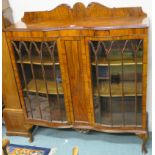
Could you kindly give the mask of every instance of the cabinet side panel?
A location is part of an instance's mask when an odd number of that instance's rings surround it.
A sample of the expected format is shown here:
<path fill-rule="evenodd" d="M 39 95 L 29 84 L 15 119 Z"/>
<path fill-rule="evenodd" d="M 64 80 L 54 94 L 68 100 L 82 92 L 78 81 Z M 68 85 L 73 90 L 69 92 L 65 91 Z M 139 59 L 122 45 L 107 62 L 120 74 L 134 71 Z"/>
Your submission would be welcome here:
<path fill-rule="evenodd" d="M 3 43 L 2 41 L 3 45 L 3 49 L 2 52 L 3 50 L 2 59 L 2 81 L 3 97 L 4 103 L 6 108 L 10 108 L 19 109 L 21 108 L 21 105 L 16 84 L 16 83 L 13 71 L 10 58 L 9 53 L 8 47 L 7 45 L 5 33 L 3 31 L 2 37 Z"/>
<path fill-rule="evenodd" d="M 7 133 L 10 133 L 10 135 L 14 135 L 16 132 L 16 135 L 22 135 L 27 134 L 28 136 L 29 132 L 29 131 L 32 127 L 32 125 L 26 123 L 25 120 L 22 109 L 11 109 L 5 108 L 3 112 L 5 123 L 6 121 L 6 125 Z"/>

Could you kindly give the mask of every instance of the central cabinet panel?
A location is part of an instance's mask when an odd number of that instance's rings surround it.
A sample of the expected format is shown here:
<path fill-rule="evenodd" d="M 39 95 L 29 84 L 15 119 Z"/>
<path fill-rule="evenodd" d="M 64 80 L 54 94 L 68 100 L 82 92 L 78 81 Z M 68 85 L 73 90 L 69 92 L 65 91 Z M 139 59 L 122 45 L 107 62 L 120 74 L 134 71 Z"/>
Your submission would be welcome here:
<path fill-rule="evenodd" d="M 88 122 L 88 107 L 86 99 L 85 82 L 85 68 L 83 63 L 85 63 L 85 54 L 82 53 L 86 51 L 83 49 L 84 44 L 82 44 L 81 40 L 73 40 L 69 39 L 68 41 L 67 39 L 60 42 L 63 47 L 64 53 L 66 55 L 67 63 L 67 67 L 70 84 L 71 97 L 72 103 L 74 122 L 79 122 L 83 123 Z"/>

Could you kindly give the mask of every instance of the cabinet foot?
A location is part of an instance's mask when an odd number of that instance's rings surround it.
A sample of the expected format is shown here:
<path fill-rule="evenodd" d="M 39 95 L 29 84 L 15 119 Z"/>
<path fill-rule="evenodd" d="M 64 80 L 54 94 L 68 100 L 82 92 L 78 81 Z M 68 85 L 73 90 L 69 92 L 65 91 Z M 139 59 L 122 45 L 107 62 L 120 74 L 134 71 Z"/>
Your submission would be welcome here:
<path fill-rule="evenodd" d="M 148 152 L 146 146 L 146 142 L 143 142 L 142 147 L 142 153 L 146 154 Z"/>
<path fill-rule="evenodd" d="M 31 143 L 33 142 L 33 138 L 32 134 L 31 134 L 28 141 Z"/>
<path fill-rule="evenodd" d="M 33 135 L 34 135 L 35 130 L 37 130 L 38 126 L 33 126 L 29 132 L 29 142 L 32 143 L 34 139 Z"/>
<path fill-rule="evenodd" d="M 142 153 L 146 154 L 148 152 L 146 146 L 146 145 L 148 138 L 148 134 L 146 133 L 142 134 L 136 134 L 141 140 L 142 138 L 143 143 L 142 141 Z"/>
<path fill-rule="evenodd" d="M 29 131 L 21 132 L 17 132 L 7 131 L 6 134 L 8 136 L 22 136 L 27 137 L 30 139 L 28 140 L 31 144 L 31 141 L 32 143 L 34 138 L 33 137 L 34 131 L 36 127 L 34 125 Z"/>

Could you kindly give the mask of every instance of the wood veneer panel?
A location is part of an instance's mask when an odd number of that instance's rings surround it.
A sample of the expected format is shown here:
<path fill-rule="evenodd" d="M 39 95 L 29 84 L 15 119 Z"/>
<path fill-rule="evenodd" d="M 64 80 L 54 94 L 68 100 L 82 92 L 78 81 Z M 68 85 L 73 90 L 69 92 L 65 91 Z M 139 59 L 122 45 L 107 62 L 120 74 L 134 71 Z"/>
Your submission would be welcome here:
<path fill-rule="evenodd" d="M 26 123 L 22 109 L 13 109 L 5 108 L 3 112 L 4 115 L 4 119 L 6 123 L 7 132 L 13 132 L 11 133 L 18 132 L 22 133 L 24 132 L 28 132 L 32 127 L 32 125 Z M 18 135 L 20 135 L 19 133 Z"/>
<path fill-rule="evenodd" d="M 117 8 L 109 8 L 105 6 L 98 3 L 91 3 L 86 7 L 85 8 L 84 4 L 78 2 L 72 8 L 67 5 L 63 4 L 50 11 L 27 12 L 24 13 L 24 17 L 22 18 L 22 22 L 19 22 L 14 25 L 10 26 L 7 30 L 12 31 L 22 30 L 26 31 L 47 30 L 45 31 L 56 30 L 67 30 L 65 29 L 71 30 L 84 29 L 103 30 L 107 29 L 136 28 L 141 28 L 148 27 L 148 20 L 146 14 L 143 12 L 141 7 L 137 7 Z M 21 35 L 17 33 L 17 35 L 19 35 L 20 36 Z"/>
<path fill-rule="evenodd" d="M 11 63 L 9 52 L 9 51 L 6 40 L 5 34 L 3 31 L 2 36 L 3 43 L 2 41 L 3 46 L 2 63 L 2 82 L 3 96 L 5 107 L 8 108 L 21 109 L 21 105 L 18 92 L 15 79 L 12 66 Z"/>
<path fill-rule="evenodd" d="M 70 80 L 70 86 L 71 92 L 72 102 L 74 117 L 74 121 L 81 121 L 87 122 L 88 120 L 88 115 L 87 106 L 88 106 L 85 101 L 85 89 L 84 74 L 82 66 L 82 57 L 81 46 L 80 41 L 76 40 L 72 41 L 65 40 L 64 42 L 67 59 L 68 65 L 68 72 Z"/>
<path fill-rule="evenodd" d="M 138 17 L 140 16 L 145 17 L 146 15 L 142 10 L 140 7 L 135 7 L 117 8 L 109 8 L 101 4 L 93 2 L 91 3 L 86 7 L 85 7 L 83 3 L 82 3 L 79 2 L 74 4 L 73 8 L 65 4 L 62 4 L 58 6 L 54 9 L 50 11 L 46 11 L 30 12 L 25 12 L 22 20 L 26 22 L 35 22 L 39 20 L 44 20 L 44 21 L 48 20 L 53 19 L 70 20 L 75 18 L 76 19 L 84 19 L 87 17 L 126 17 L 135 16 L 133 17 Z M 61 11 L 61 15 L 60 13 Z"/>

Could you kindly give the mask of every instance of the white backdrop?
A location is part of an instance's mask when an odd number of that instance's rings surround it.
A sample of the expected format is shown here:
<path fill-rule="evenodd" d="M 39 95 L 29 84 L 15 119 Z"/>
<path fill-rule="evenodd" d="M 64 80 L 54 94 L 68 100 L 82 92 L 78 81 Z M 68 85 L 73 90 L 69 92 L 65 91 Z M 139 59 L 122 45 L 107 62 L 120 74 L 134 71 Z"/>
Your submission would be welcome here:
<path fill-rule="evenodd" d="M 95 2 L 99 2 L 99 3 L 103 4 L 108 7 L 118 7 L 141 6 L 146 13 L 147 13 L 150 20 L 149 39 L 149 47 L 148 60 L 149 58 L 148 65 L 148 79 L 147 98 L 147 110 L 149 114 L 149 131 L 152 131 L 152 47 L 152 13 L 152 5 L 151 0 L 108 0 L 95 0 Z M 13 17 L 15 22 L 20 21 L 21 17 L 22 18 L 25 11 L 33 11 L 50 10 L 63 3 L 65 3 L 71 6 L 73 6 L 74 3 L 79 2 L 83 2 L 85 5 L 86 6 L 91 2 L 93 1 L 89 0 L 65 0 L 67 1 L 59 0 L 19 0 L 9 0 L 10 6 L 12 8 L 13 12 Z"/>

